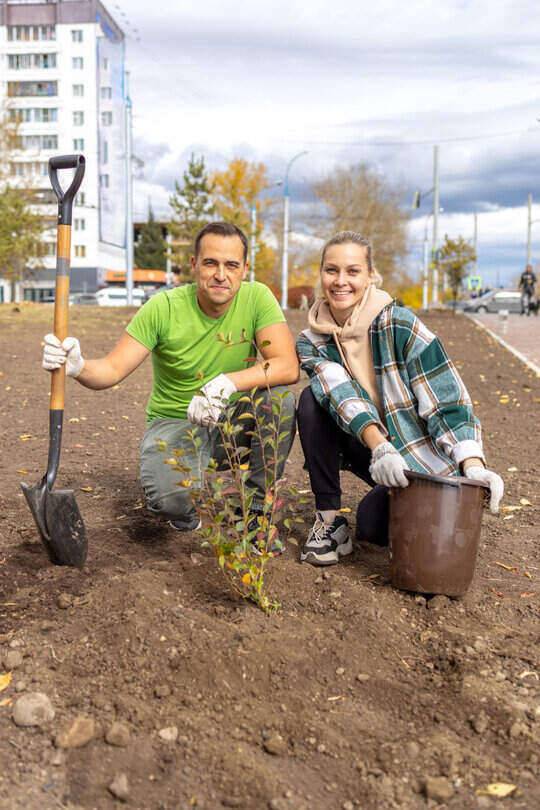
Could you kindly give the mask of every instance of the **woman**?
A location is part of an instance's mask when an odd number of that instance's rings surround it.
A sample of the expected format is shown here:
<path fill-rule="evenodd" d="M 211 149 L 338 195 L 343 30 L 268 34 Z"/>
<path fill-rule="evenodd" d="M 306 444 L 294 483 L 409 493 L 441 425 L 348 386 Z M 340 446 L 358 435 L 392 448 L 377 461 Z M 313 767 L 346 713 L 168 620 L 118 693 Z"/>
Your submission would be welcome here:
<path fill-rule="evenodd" d="M 332 565 L 353 550 L 346 519 L 337 511 L 341 508 L 340 467 L 350 470 L 373 487 L 357 507 L 357 538 L 381 545 L 388 544 L 388 487 L 407 487 L 406 470 L 442 475 L 461 475 L 484 483 L 491 490 L 490 507 L 496 513 L 505 486 L 500 476 L 486 468 L 482 446 L 480 425 L 473 413 L 471 400 L 457 371 L 436 336 L 408 309 L 397 305 L 386 292 L 377 289 L 378 274 L 373 266 L 370 243 L 357 233 L 348 231 L 336 234 L 323 248 L 320 271 L 321 295 L 309 310 L 309 328 L 300 333 L 296 346 L 301 366 L 310 377 L 310 385 L 301 393 L 297 415 L 299 433 L 315 498 L 316 519 L 301 553 L 301 560 L 314 565 Z"/>

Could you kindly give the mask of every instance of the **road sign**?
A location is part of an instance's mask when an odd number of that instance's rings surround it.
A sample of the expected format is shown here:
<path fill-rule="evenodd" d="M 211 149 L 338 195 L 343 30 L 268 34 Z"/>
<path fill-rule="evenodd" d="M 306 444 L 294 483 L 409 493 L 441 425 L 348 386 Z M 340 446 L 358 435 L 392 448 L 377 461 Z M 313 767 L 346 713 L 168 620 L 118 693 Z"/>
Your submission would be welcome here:
<path fill-rule="evenodd" d="M 467 288 L 470 290 L 477 290 L 482 288 L 481 277 L 479 276 L 469 276 L 467 280 Z"/>

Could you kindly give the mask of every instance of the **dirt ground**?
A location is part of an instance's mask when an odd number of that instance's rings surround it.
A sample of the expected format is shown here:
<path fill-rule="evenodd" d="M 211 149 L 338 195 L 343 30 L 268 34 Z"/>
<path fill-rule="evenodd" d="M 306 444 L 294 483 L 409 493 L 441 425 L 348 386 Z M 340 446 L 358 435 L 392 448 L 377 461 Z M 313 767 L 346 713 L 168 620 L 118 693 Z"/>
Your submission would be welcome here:
<path fill-rule="evenodd" d="M 12 680 L 0 694 L 0 808 L 108 809 L 123 806 L 108 787 L 121 773 L 127 776 L 126 805 L 141 810 L 216 810 L 233 807 L 247 810 L 345 810 L 381 808 L 532 808 L 540 805 L 538 774 L 538 661 L 536 596 L 539 582 L 538 529 L 540 450 L 538 439 L 539 379 L 464 316 L 430 312 L 423 319 L 441 338 L 462 372 L 482 422 L 488 461 L 506 480 L 505 512 L 484 515 L 477 569 L 472 586 L 463 599 L 425 598 L 396 590 L 389 583 L 388 551 L 359 542 L 348 561 L 324 570 L 298 564 L 295 546 L 272 563 L 271 593 L 282 605 L 271 618 L 231 595 L 194 534 L 179 534 L 145 512 L 138 476 L 138 448 L 152 375 L 149 361 L 115 389 L 95 393 L 68 381 L 62 456 L 56 488 L 73 488 L 87 528 L 90 552 L 83 571 L 50 566 L 18 482 L 35 483 L 47 468 L 49 376 L 40 369 L 40 341 L 53 320 L 50 305 L 0 306 L 1 473 L 0 514 L 0 679 L 10 663 Z M 120 335 L 130 313 L 125 309 L 76 308 L 71 312 L 70 333 L 80 338 L 85 356 L 101 356 Z M 11 716 L 16 699 L 27 692 L 45 692 L 55 709 L 55 718 L 39 727 L 17 727 Z M 58 733 L 83 716 L 92 739 L 81 747 L 60 748 Z M 285 471 L 291 484 L 309 489 L 298 438 Z M 343 505 L 353 514 L 366 486 L 347 473 L 343 475 Z M 487 786 L 498 781 L 516 786 L 508 798 L 491 798 Z M 306 525 L 298 532 L 301 541 L 312 522 L 312 499 L 302 507 Z M 295 335 L 305 324 L 305 313 L 291 312 L 289 321 Z"/>

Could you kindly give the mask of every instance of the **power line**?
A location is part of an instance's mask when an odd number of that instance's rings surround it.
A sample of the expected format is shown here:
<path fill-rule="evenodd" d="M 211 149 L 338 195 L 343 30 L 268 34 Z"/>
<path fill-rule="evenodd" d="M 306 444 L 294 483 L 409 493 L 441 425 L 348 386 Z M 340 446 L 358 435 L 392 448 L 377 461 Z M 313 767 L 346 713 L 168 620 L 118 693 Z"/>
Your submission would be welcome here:
<path fill-rule="evenodd" d="M 427 140 L 400 141 L 396 140 L 380 141 L 372 141 L 368 140 L 356 141 L 318 141 L 294 140 L 272 139 L 273 141 L 282 143 L 328 146 L 369 147 L 388 147 L 405 146 L 428 145 L 435 145 L 444 143 L 473 141 L 490 139 L 528 133 L 534 131 L 534 128 L 530 127 L 527 129 L 473 136 L 459 136 L 447 138 L 435 138 Z"/>

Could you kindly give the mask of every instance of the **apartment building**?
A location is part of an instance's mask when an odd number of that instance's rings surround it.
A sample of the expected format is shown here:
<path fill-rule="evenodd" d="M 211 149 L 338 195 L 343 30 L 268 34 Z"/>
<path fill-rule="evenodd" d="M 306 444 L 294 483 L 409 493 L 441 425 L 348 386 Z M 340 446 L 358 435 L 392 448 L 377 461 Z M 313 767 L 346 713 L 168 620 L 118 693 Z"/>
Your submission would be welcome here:
<path fill-rule="evenodd" d="M 24 0 L 0 0 L 0 105 L 7 105 L 9 116 L 19 121 L 20 149 L 14 154 L 10 169 L 12 181 L 29 183 L 35 191 L 34 201 L 55 225 L 57 208 L 47 173 L 48 158 L 56 154 L 83 153 L 86 159 L 86 173 L 73 210 L 71 288 L 74 292 L 94 291 L 105 284 L 107 271 L 121 271 L 126 269 L 126 144 L 124 35 L 106 8 L 97 0 L 50 0 L 39 2 Z M 55 231 L 51 230 L 46 237 L 48 252 L 36 277 L 25 279 L 18 293 L 26 300 L 40 300 L 53 294 L 55 278 Z M 7 282 L 0 278 L 0 300 L 10 300 L 10 290 Z"/>

